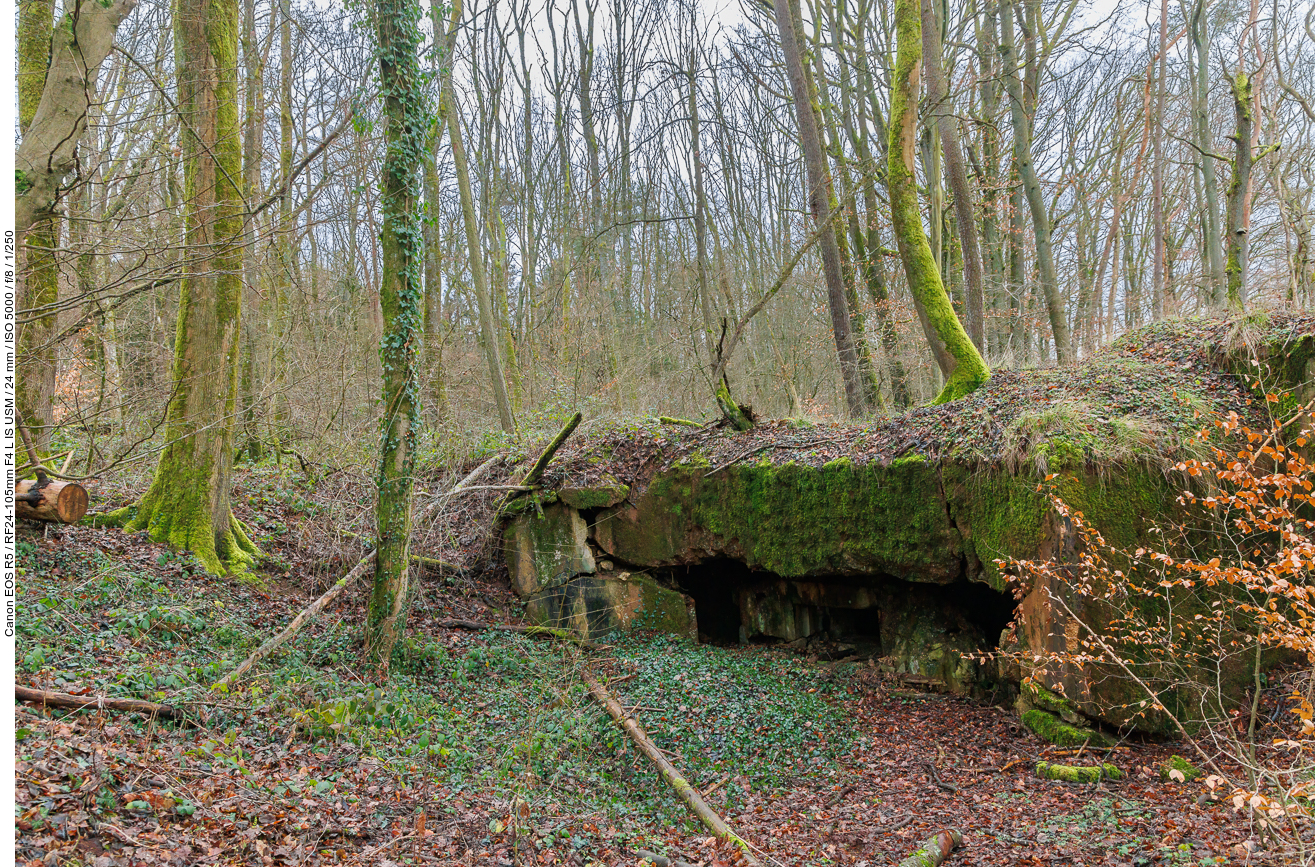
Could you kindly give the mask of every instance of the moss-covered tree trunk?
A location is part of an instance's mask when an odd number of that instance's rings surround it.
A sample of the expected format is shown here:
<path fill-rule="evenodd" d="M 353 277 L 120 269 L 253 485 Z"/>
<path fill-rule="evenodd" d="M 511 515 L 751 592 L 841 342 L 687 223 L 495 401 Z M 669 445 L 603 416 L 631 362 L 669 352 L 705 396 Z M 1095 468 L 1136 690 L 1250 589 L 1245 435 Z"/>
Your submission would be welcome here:
<path fill-rule="evenodd" d="M 55 386 L 56 360 L 54 339 L 56 316 L 52 313 L 32 320 L 22 327 L 18 336 L 16 398 L 18 412 L 33 438 L 36 449 L 43 454 L 49 449 L 53 422 L 52 400 Z M 19 5 L 18 44 L 19 134 L 26 134 L 35 115 L 43 92 L 50 55 L 54 10 L 52 0 L 23 0 Z M 22 309 L 31 310 L 54 305 L 58 298 L 58 268 L 54 253 L 59 241 L 59 224 L 53 219 L 47 218 L 33 224 L 27 233 L 24 251 Z"/>
<path fill-rule="evenodd" d="M 944 170 L 954 198 L 955 223 L 961 247 L 964 288 L 964 317 L 969 335 L 979 352 L 986 349 L 985 322 L 982 265 L 974 203 L 960 140 L 963 136 L 957 117 L 953 114 L 947 77 L 941 62 L 942 47 L 941 22 L 937 13 L 940 4 L 931 0 L 921 0 L 923 48 L 926 58 L 927 96 L 944 158 Z"/>
<path fill-rule="evenodd" d="M 242 571 L 250 564 L 255 548 L 230 510 L 230 488 L 238 369 L 244 238 L 241 151 L 237 85 L 238 7 L 236 0 L 178 0 L 174 17 L 180 138 L 184 170 L 186 243 L 171 376 L 174 390 L 167 411 L 166 440 L 153 481 L 126 528 L 148 530 L 153 539 L 192 551 L 210 572 Z"/>
<path fill-rule="evenodd" d="M 380 77 L 386 122 L 386 149 L 383 170 L 381 249 L 383 265 L 380 295 L 385 327 L 380 349 L 383 378 L 383 428 L 376 511 L 378 541 L 374 582 L 366 624 L 366 657 L 381 677 L 386 677 L 392 651 L 403 630 L 407 611 L 409 546 L 416 445 L 419 423 L 419 372 L 423 327 L 424 298 L 422 285 L 424 254 L 420 211 L 420 177 L 429 123 L 418 62 L 420 6 L 416 0 L 379 0 L 376 14 Z"/>
<path fill-rule="evenodd" d="M 957 399 L 973 391 L 989 378 L 989 369 L 955 314 L 922 226 L 914 170 L 919 78 L 922 55 L 921 12 L 918 0 L 896 0 L 897 60 L 891 95 L 887 177 L 894 230 L 900 254 L 923 329 L 945 378 L 945 385 L 934 402 L 941 403 Z"/>

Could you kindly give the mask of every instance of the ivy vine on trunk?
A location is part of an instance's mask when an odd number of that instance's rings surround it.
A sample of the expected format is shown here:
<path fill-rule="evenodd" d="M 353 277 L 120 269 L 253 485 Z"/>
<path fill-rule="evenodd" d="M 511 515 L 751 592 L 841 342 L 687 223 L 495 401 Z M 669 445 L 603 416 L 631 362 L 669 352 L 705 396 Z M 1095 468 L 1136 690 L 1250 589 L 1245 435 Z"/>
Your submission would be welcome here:
<path fill-rule="evenodd" d="M 380 346 L 383 415 L 376 513 L 378 539 L 374 581 L 366 624 L 366 656 L 381 678 L 387 676 L 389 659 L 405 625 L 408 596 L 408 568 L 416 444 L 419 425 L 419 371 L 424 319 L 423 267 L 424 249 L 420 203 L 420 175 L 431 118 L 419 61 L 421 8 L 417 0 L 379 0 L 375 16 L 381 88 L 386 123 L 382 189 L 382 227 L 380 236 L 383 264 L 380 297 L 385 327 Z"/>

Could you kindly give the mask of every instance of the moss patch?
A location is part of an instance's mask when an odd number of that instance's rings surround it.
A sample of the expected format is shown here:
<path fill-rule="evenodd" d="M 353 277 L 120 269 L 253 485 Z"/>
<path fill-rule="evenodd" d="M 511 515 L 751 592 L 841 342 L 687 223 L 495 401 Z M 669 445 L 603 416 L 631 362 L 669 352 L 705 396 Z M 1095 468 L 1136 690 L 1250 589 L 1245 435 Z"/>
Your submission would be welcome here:
<path fill-rule="evenodd" d="M 1065 782 L 1090 784 L 1099 782 L 1104 779 L 1115 780 L 1120 780 L 1123 776 L 1122 772 L 1114 765 L 1107 763 L 1092 767 L 1064 765 L 1041 761 L 1036 765 L 1036 776 L 1046 779 Z"/>
<path fill-rule="evenodd" d="M 1177 771 L 1183 775 L 1183 782 L 1190 782 L 1202 776 L 1202 771 L 1181 756 L 1175 755 L 1160 766 L 1159 771 L 1160 779 L 1167 782 L 1172 780 L 1172 772 Z"/>
<path fill-rule="evenodd" d="M 729 467 L 710 475 L 700 468 L 678 465 L 656 477 L 631 508 L 624 506 L 601 517 L 596 532 L 599 543 L 616 557 L 645 566 L 675 565 L 687 560 L 692 552 L 717 552 L 739 559 L 751 568 L 789 577 L 828 574 L 884 573 L 916 581 L 950 581 L 961 572 L 962 539 L 949 521 L 936 468 L 921 459 L 857 466 L 844 458 L 816 468 L 794 464 L 776 466 L 767 462 Z"/>
<path fill-rule="evenodd" d="M 1080 747 L 1084 745 L 1097 748 L 1112 746 L 1114 741 L 1102 732 L 1069 724 L 1049 712 L 1035 708 L 1022 713 L 1022 720 L 1025 726 L 1044 740 L 1057 746 L 1066 747 Z"/>

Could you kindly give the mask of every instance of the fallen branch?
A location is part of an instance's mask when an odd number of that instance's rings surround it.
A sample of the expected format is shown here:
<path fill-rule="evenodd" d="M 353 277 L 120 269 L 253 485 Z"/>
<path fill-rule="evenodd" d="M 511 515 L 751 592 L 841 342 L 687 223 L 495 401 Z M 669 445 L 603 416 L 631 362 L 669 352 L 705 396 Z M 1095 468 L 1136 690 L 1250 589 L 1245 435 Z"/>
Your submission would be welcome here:
<path fill-rule="evenodd" d="M 658 416 L 659 424 L 668 425 L 685 426 L 695 428 L 699 428 L 704 427 L 702 423 L 690 420 L 680 418 L 665 416 Z"/>
<path fill-rule="evenodd" d="M 216 683 L 211 689 L 226 689 L 258 661 L 295 635 L 327 606 L 368 570 L 375 560 L 376 552 L 372 551 L 364 557 L 343 577 L 295 617 L 284 630 L 263 644 L 236 669 Z M 478 467 L 451 490 L 449 494 L 460 491 L 502 456 L 496 455 Z M 416 520 L 421 520 L 436 508 L 441 500 L 430 505 Z"/>
<path fill-rule="evenodd" d="M 422 566 L 457 573 L 466 571 L 461 567 L 437 558 L 428 557 L 412 552 L 409 557 L 412 562 Z M 342 535 L 359 540 L 363 538 L 360 534 L 346 530 L 338 530 Z"/>
<path fill-rule="evenodd" d="M 962 834 L 956 829 L 944 829 L 939 831 L 925 841 L 922 846 L 899 863 L 899 867 L 938 867 L 962 841 Z"/>
<path fill-rule="evenodd" d="M 78 696 L 62 693 L 45 691 L 15 684 L 15 696 L 17 700 L 28 703 L 38 704 L 44 707 L 57 707 L 77 710 L 91 708 L 140 713 L 171 719 L 184 719 L 184 710 L 170 706 L 142 700 L 113 698 L 102 696 Z"/>
<path fill-rule="evenodd" d="M 213 685 L 212 689 L 225 690 L 238 678 L 247 672 L 254 664 L 295 635 L 322 610 L 341 594 L 373 565 L 375 558 L 375 551 L 363 558 L 345 575 L 310 605 L 297 615 L 289 625 L 277 635 L 265 642 L 232 672 Z"/>
<path fill-rule="evenodd" d="M 944 782 L 939 777 L 933 764 L 928 762 L 924 764 L 934 784 L 941 789 L 953 793 L 958 793 L 960 789 L 959 786 Z"/>
<path fill-rule="evenodd" d="M 750 852 L 748 844 L 734 833 L 719 815 L 708 806 L 695 788 L 688 783 L 647 735 L 637 721 L 626 713 L 621 706 L 602 684 L 591 675 L 586 673 L 583 678 L 591 693 L 630 737 L 644 754 L 657 766 L 662 776 L 700 820 L 716 837 L 732 842 L 741 849 L 747 862 L 753 866 L 759 863 Z"/>
<path fill-rule="evenodd" d="M 532 487 L 537 485 L 542 476 L 545 469 L 556 453 L 580 423 L 583 415 L 577 411 L 567 422 L 559 432 L 540 454 L 535 462 L 517 484 L 521 487 Z"/>

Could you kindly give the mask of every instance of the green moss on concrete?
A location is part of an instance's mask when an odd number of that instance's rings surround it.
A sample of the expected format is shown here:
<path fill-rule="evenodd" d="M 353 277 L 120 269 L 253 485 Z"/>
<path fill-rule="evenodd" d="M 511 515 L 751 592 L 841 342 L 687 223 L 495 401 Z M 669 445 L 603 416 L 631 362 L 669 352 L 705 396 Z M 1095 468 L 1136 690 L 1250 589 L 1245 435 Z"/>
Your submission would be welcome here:
<path fill-rule="evenodd" d="M 845 459 L 816 468 L 791 463 L 778 467 L 764 461 L 754 465 L 736 465 L 709 475 L 701 468 L 679 465 L 655 477 L 631 508 L 621 508 L 600 518 L 598 532 L 600 544 L 628 561 L 647 566 L 672 565 L 687 557 L 691 548 L 737 557 L 752 568 L 791 578 L 809 575 L 881 572 L 917 581 L 950 581 L 959 574 L 962 540 L 949 522 L 936 468 L 920 460 L 856 466 Z"/>
<path fill-rule="evenodd" d="M 1020 687 L 1020 700 L 1026 703 L 1028 709 L 1036 708 L 1054 715 L 1073 725 L 1080 726 L 1083 718 L 1081 712 L 1073 701 L 1039 685 L 1035 679 L 1029 678 Z"/>
<path fill-rule="evenodd" d="M 1037 777 L 1058 781 L 1089 784 L 1099 782 L 1104 779 L 1113 780 L 1120 780 L 1123 776 L 1122 772 L 1114 765 L 1107 763 L 1092 767 L 1064 765 L 1042 761 L 1037 763 L 1036 768 Z"/>
<path fill-rule="evenodd" d="M 1022 721 L 1027 728 L 1049 743 L 1063 747 L 1080 747 L 1085 745 L 1095 748 L 1112 746 L 1114 741 L 1102 732 L 1069 724 L 1053 714 L 1046 711 L 1035 708 L 1022 713 Z"/>
<path fill-rule="evenodd" d="M 629 486 L 615 482 L 583 487 L 569 487 L 558 489 L 557 494 L 564 503 L 576 509 L 584 510 L 611 507 L 625 500 L 630 491 Z"/>
<path fill-rule="evenodd" d="M 1160 766 L 1159 775 L 1162 781 L 1172 781 L 1171 772 L 1178 771 L 1183 775 L 1183 782 L 1190 782 L 1202 776 L 1202 771 L 1181 756 L 1175 755 Z"/>

